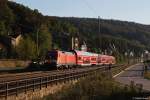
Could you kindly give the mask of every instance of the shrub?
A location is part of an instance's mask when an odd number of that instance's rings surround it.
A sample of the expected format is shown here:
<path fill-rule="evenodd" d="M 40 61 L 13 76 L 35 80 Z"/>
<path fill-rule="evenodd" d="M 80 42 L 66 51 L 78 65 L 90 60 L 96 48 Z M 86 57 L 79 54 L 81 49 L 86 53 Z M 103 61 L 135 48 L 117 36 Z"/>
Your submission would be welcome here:
<path fill-rule="evenodd" d="M 72 85 L 65 87 L 59 92 L 53 95 L 49 95 L 48 97 L 44 97 L 45 100 L 128 100 L 133 99 L 131 98 L 135 96 L 141 91 L 138 91 L 135 87 L 134 83 L 130 83 L 132 84 L 129 86 L 120 86 L 120 84 L 116 82 L 112 79 L 106 74 L 99 74 L 91 76 L 90 76 L 86 78 L 82 79 L 74 85 L 70 84 Z"/>

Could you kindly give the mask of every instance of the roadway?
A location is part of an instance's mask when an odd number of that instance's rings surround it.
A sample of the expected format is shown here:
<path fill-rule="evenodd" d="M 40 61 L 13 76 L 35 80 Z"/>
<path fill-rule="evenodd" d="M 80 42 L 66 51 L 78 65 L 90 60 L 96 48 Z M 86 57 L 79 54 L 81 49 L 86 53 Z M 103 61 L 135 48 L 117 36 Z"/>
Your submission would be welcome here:
<path fill-rule="evenodd" d="M 119 74 L 113 76 L 114 79 L 118 82 L 123 84 L 130 85 L 133 80 L 134 82 L 134 84 L 142 84 L 143 86 L 143 90 L 150 91 L 150 80 L 144 79 L 143 74 L 143 64 L 135 64 L 137 65 L 133 65 L 119 73 Z"/>

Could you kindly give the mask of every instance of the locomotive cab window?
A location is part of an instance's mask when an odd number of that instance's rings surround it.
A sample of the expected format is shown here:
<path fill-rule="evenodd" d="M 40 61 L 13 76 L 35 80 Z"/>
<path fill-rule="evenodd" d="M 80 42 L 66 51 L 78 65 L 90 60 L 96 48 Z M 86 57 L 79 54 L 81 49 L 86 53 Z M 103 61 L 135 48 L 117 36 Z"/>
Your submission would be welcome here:
<path fill-rule="evenodd" d="M 50 56 L 48 55 L 46 55 L 45 59 L 50 59 Z"/>
<path fill-rule="evenodd" d="M 58 59 L 57 58 L 57 52 L 50 52 L 48 53 L 49 59 L 54 60 Z"/>

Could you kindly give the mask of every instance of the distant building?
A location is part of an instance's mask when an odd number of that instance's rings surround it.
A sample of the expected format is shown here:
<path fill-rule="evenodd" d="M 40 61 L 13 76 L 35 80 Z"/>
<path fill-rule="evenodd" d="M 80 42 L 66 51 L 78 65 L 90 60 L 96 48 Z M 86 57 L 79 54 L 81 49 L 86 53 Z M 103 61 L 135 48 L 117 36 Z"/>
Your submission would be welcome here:
<path fill-rule="evenodd" d="M 13 48 L 17 48 L 15 47 L 18 46 L 20 42 L 21 38 L 22 40 L 22 35 L 18 34 L 19 35 L 14 35 L 4 36 L 0 36 L 0 60 L 2 56 L 2 58 L 5 57 L 3 58 L 7 57 L 10 57 L 10 55 L 12 52 Z"/>
<path fill-rule="evenodd" d="M 9 35 L 11 40 L 11 45 L 15 47 L 19 45 L 21 38 L 22 40 L 22 35 L 20 34 L 15 34 L 13 35 Z"/>
<path fill-rule="evenodd" d="M 77 37 L 73 38 L 75 37 L 72 37 L 72 50 L 75 50 L 73 49 L 78 50 L 79 48 L 79 41 Z"/>
<path fill-rule="evenodd" d="M 86 53 L 87 49 L 87 46 L 86 45 L 82 45 L 81 47 L 81 51 L 85 51 Z"/>
<path fill-rule="evenodd" d="M 22 40 L 22 35 L 20 34 L 16 35 L 12 35 L 6 36 L 0 36 L 0 49 L 4 49 L 8 51 L 11 50 L 12 47 L 15 47 L 19 45 L 21 38 Z"/>

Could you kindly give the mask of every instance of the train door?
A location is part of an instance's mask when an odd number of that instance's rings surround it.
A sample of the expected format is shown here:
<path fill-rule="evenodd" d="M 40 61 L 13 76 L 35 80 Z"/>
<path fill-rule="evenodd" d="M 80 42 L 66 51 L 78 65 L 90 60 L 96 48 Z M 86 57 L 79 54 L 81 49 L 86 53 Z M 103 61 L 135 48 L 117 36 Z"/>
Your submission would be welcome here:
<path fill-rule="evenodd" d="M 91 65 L 90 62 L 90 57 L 88 56 L 84 56 L 83 59 L 83 64 L 86 65 Z"/>

